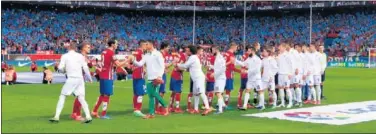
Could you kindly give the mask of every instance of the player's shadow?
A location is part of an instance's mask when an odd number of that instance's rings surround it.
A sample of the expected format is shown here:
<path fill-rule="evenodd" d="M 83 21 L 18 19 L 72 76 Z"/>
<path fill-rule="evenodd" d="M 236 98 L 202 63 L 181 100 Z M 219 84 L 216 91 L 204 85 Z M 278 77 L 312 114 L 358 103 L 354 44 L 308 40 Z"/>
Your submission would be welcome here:
<path fill-rule="evenodd" d="M 129 115 L 133 113 L 133 109 L 129 110 L 121 111 L 111 111 L 108 113 L 112 116 L 116 116 L 121 115 L 119 116 Z"/>

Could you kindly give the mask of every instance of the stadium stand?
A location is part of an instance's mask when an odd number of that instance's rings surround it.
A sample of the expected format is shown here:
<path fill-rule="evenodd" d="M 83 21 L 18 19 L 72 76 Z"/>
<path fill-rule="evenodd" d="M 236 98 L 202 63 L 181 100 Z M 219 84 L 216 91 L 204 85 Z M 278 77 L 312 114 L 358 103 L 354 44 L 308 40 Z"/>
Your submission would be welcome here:
<path fill-rule="evenodd" d="M 175 45 L 185 45 L 192 42 L 192 16 L 182 13 L 163 13 L 151 15 L 147 12 L 133 12 L 125 13 L 107 12 L 103 13 L 99 12 L 89 12 L 81 10 L 67 12 L 57 7 L 47 10 L 43 10 L 32 8 L 7 7 L 2 9 L 2 45 L 7 54 L 34 53 L 38 50 L 53 50 L 57 53 L 65 52 L 60 44 L 62 41 L 68 39 L 80 41 L 89 41 L 95 46 L 92 53 L 100 53 L 105 47 L 104 42 L 110 38 L 115 37 L 119 38 L 119 51 L 126 51 L 133 50 L 137 45 L 138 40 L 143 39 L 150 39 L 155 40 L 155 44 L 159 44 L 166 40 Z M 313 15 L 312 40 L 317 41 L 325 42 L 329 56 L 340 57 L 346 55 L 350 55 L 367 56 L 367 48 L 376 47 L 376 10 L 362 9 L 364 10 L 338 12 L 328 11 L 318 11 Z M 304 14 L 293 14 L 295 13 L 280 15 L 258 15 L 254 13 L 247 14 L 246 37 L 246 42 L 250 44 L 254 42 L 260 42 L 261 45 L 278 43 L 282 41 L 291 41 L 298 44 L 309 44 L 309 11 Z M 212 44 L 226 46 L 229 42 L 234 41 L 242 44 L 243 38 L 243 13 L 225 13 L 221 17 L 220 13 L 201 13 L 196 16 L 196 27 L 195 31 L 197 44 Z M 210 6 L 218 4 L 233 5 L 242 5 L 242 2 L 197 2 L 197 6 Z M 191 2 L 167 2 L 147 1 L 143 4 L 187 5 L 191 5 Z M 293 4 L 305 2 L 251 2 L 251 5 Z"/>

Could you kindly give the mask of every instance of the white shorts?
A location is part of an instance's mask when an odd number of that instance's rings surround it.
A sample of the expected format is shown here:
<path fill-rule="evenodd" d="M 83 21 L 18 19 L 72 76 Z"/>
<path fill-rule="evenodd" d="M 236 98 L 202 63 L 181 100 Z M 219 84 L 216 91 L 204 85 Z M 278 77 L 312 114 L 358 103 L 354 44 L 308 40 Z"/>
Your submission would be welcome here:
<path fill-rule="evenodd" d="M 282 75 L 278 75 L 278 86 L 283 88 L 291 86 L 290 85 L 290 81 L 288 77 L 288 75 L 284 75 L 280 74 Z"/>
<path fill-rule="evenodd" d="M 313 75 L 314 81 L 314 85 L 321 85 L 321 75 Z"/>
<path fill-rule="evenodd" d="M 291 84 L 300 84 L 302 80 L 302 75 L 300 74 L 296 75 L 294 75 L 292 79 Z"/>
<path fill-rule="evenodd" d="M 262 81 L 262 88 L 268 90 L 274 91 L 275 89 L 275 84 L 274 79 L 272 82 L 264 81 Z"/>
<path fill-rule="evenodd" d="M 262 83 L 261 80 L 258 80 L 254 81 L 247 81 L 247 83 L 246 88 L 249 89 L 256 89 L 256 91 L 264 90 L 263 89 L 261 83 Z"/>
<path fill-rule="evenodd" d="M 205 93 L 206 88 L 205 87 L 205 77 L 201 78 L 197 78 L 194 80 L 193 81 L 193 88 L 192 90 L 193 94 L 198 95 L 196 94 Z"/>
<path fill-rule="evenodd" d="M 70 96 L 68 95 L 81 96 L 85 96 L 85 86 L 84 79 L 82 78 L 68 78 L 62 88 L 61 94 L 63 95 Z"/>
<path fill-rule="evenodd" d="M 313 86 L 314 84 L 314 80 L 313 75 L 309 75 L 307 76 L 305 81 L 308 86 Z"/>
<path fill-rule="evenodd" d="M 215 80 L 214 87 L 214 92 L 216 92 L 223 93 L 224 91 L 225 86 L 226 82 L 226 79 L 217 79 L 219 80 Z"/>

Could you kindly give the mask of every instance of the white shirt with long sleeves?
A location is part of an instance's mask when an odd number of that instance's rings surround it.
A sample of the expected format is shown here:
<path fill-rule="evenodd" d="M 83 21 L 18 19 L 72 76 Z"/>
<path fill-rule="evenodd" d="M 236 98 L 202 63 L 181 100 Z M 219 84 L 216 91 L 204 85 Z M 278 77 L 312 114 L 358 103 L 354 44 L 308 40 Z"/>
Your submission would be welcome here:
<path fill-rule="evenodd" d="M 146 74 L 147 76 L 147 80 L 153 80 L 163 76 L 165 68 L 165 64 L 163 56 L 160 52 L 155 49 L 151 52 L 149 52 L 144 55 L 140 61 L 133 60 L 134 65 L 141 67 L 145 64 L 146 64 L 146 70 L 147 70 Z"/>
<path fill-rule="evenodd" d="M 92 80 L 88 66 L 84 56 L 83 55 L 72 50 L 71 50 L 67 53 L 62 55 L 58 68 L 60 70 L 63 72 L 66 72 L 68 78 L 83 78 L 83 72 L 81 71 L 84 71 L 85 75 L 89 80 L 89 81 L 93 81 Z"/>
<path fill-rule="evenodd" d="M 295 49 L 291 48 L 290 49 L 288 52 L 288 56 L 290 56 L 291 61 L 292 59 L 291 65 L 293 69 L 293 74 L 295 74 L 295 70 L 297 70 L 297 68 L 299 72 L 298 64 L 297 66 L 298 62 L 297 64 L 298 60 L 297 57 L 298 53 Z"/>
<path fill-rule="evenodd" d="M 293 49 L 291 49 L 290 51 L 293 61 L 293 63 L 294 69 L 295 67 L 294 72 L 295 75 L 295 69 L 296 69 L 298 69 L 298 73 L 301 74 L 303 74 L 303 67 L 302 58 L 300 54 L 297 50 Z"/>
<path fill-rule="evenodd" d="M 222 55 L 221 54 L 217 54 L 214 62 L 214 79 L 217 80 L 223 79 L 224 81 L 226 78 L 226 73 L 225 75 L 226 67 L 226 61 Z"/>
<path fill-rule="evenodd" d="M 278 67 L 277 62 L 275 59 L 276 58 L 271 57 L 267 57 L 262 60 L 262 65 L 263 71 L 262 76 L 262 80 L 266 82 L 269 82 L 270 80 L 274 80 L 274 77 L 278 71 Z"/>
<path fill-rule="evenodd" d="M 321 62 L 322 66 L 324 69 L 325 72 L 327 65 L 327 55 L 324 53 L 320 53 L 321 55 Z"/>
<path fill-rule="evenodd" d="M 326 65 L 322 65 L 321 63 L 322 57 L 320 53 L 318 52 L 313 52 L 308 54 L 311 62 L 312 62 L 312 74 L 315 75 L 321 75 L 324 71 Z"/>
<path fill-rule="evenodd" d="M 304 53 L 303 52 L 299 53 L 299 54 L 302 61 L 301 63 L 302 65 L 302 70 L 301 74 L 303 75 L 307 75 L 308 71 L 311 71 L 309 69 L 309 65 L 307 57 L 307 53 Z"/>
<path fill-rule="evenodd" d="M 281 75 L 291 75 L 296 72 L 294 71 L 296 70 L 294 70 L 292 61 L 291 56 L 289 56 L 288 52 L 285 52 L 281 54 L 277 57 L 278 70 L 278 74 Z"/>
<path fill-rule="evenodd" d="M 193 80 L 200 78 L 205 78 L 205 76 L 202 70 L 202 66 L 199 59 L 197 55 L 191 55 L 186 62 L 182 64 L 178 64 L 179 69 L 180 68 L 189 69 L 189 72 L 192 79 Z"/>
<path fill-rule="evenodd" d="M 236 64 L 238 64 L 247 68 L 248 70 L 248 81 L 254 81 L 261 80 L 261 72 L 262 62 L 260 58 L 256 55 L 251 56 L 253 57 L 248 57 L 244 62 L 237 60 L 236 59 Z"/>

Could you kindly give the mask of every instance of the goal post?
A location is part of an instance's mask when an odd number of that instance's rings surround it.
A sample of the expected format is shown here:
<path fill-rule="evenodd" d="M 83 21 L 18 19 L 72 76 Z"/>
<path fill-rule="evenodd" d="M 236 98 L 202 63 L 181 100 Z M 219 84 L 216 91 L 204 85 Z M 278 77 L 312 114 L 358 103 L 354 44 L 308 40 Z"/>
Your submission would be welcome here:
<path fill-rule="evenodd" d="M 376 48 L 369 48 L 368 51 L 368 68 L 376 68 Z"/>

